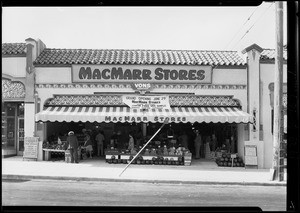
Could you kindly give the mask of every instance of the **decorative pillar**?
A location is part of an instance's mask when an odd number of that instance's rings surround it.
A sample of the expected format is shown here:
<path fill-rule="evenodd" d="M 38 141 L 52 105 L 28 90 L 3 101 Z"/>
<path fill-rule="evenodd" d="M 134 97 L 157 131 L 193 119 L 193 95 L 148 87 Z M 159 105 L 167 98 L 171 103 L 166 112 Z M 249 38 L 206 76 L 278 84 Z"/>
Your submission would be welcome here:
<path fill-rule="evenodd" d="M 257 158 L 258 168 L 264 168 L 264 145 L 263 141 L 259 141 L 260 121 L 260 111 L 261 113 L 260 105 L 261 107 L 260 100 L 261 91 L 260 78 L 260 56 L 263 49 L 256 44 L 253 44 L 242 51 L 243 54 L 247 53 L 247 61 L 248 69 L 247 82 L 248 104 L 248 113 L 253 116 L 253 124 L 249 124 L 249 141 L 245 141 L 245 145 L 255 145 L 257 148 Z"/>

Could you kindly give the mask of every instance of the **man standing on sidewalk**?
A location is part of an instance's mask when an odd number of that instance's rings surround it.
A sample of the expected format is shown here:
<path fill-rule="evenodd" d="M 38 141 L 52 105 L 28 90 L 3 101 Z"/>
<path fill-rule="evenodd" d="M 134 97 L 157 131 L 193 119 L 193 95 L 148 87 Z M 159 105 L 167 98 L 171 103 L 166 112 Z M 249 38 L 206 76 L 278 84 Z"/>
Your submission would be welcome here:
<path fill-rule="evenodd" d="M 194 142 L 196 154 L 195 158 L 198 159 L 200 158 L 200 154 L 201 150 L 200 149 L 202 145 L 202 140 L 199 130 L 196 130 L 196 139 L 195 137 Z"/>
<path fill-rule="evenodd" d="M 71 163 L 79 163 L 78 156 L 78 140 L 73 131 L 71 131 L 68 133 L 67 142 L 67 146 L 70 152 L 71 158 Z"/>
<path fill-rule="evenodd" d="M 98 157 L 103 155 L 104 153 L 103 154 L 104 148 L 104 140 L 105 140 L 103 131 L 101 129 L 98 134 L 97 134 L 95 139 L 97 143 L 97 155 Z"/>

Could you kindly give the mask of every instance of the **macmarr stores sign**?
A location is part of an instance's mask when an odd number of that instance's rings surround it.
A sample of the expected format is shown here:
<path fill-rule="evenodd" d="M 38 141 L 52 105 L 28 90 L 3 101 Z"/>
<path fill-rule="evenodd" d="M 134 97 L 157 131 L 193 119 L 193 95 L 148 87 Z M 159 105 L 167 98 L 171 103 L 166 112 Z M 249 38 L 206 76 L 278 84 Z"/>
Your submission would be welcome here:
<path fill-rule="evenodd" d="M 119 82 L 140 82 L 147 82 L 164 83 L 168 82 L 193 83 L 211 83 L 212 79 L 212 66 L 196 66 L 166 65 L 72 65 L 72 82 L 77 83 L 96 83 Z"/>

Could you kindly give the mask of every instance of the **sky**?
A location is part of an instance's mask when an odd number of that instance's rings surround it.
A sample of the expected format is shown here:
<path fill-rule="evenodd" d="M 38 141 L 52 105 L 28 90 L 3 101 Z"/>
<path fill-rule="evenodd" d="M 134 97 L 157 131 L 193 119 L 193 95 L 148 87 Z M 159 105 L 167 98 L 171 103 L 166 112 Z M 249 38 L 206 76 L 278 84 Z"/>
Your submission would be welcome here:
<path fill-rule="evenodd" d="M 23 43 L 28 38 L 41 39 L 45 44 L 47 48 L 86 49 L 153 49 L 160 50 L 164 49 L 171 50 L 228 50 L 241 51 L 252 44 L 256 43 L 263 48 L 275 49 L 275 2 L 265 2 L 257 7 L 2 7 L 2 43 Z M 286 43 L 286 13 L 284 9 L 284 43 Z"/>

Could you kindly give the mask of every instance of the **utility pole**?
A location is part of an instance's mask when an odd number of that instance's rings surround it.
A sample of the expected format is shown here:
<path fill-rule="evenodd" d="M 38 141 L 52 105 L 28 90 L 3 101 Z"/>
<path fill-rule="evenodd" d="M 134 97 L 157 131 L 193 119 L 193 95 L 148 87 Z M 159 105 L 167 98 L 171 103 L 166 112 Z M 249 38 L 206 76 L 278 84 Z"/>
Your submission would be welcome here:
<path fill-rule="evenodd" d="M 282 98 L 283 76 L 283 1 L 276 1 L 275 3 L 276 31 L 276 38 L 275 61 L 275 71 L 274 94 L 274 107 L 273 140 L 273 163 L 271 171 L 272 173 L 272 180 L 276 179 L 283 182 L 283 159 L 281 156 L 281 148 L 283 132 L 283 123 L 282 102 Z"/>

